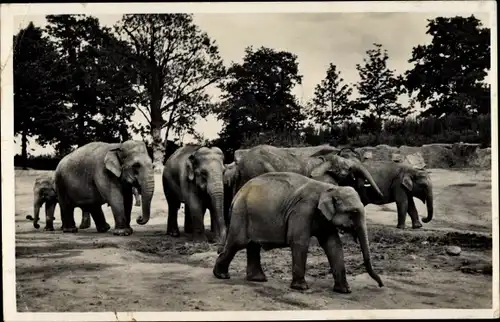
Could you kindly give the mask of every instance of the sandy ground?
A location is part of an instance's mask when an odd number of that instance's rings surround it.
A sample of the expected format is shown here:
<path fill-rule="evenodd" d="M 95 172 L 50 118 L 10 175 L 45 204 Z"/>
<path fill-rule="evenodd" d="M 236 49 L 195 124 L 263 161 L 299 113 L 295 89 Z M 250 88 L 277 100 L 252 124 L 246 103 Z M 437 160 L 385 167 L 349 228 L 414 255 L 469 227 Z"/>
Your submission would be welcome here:
<path fill-rule="evenodd" d="M 396 230 L 396 204 L 366 207 L 374 268 L 381 276 L 386 286 L 381 289 L 364 271 L 360 249 L 348 238 L 343 238 L 348 280 L 352 290 L 351 294 L 332 293 L 333 282 L 326 257 L 313 238 L 308 257 L 306 279 L 311 289 L 304 292 L 291 290 L 291 255 L 288 249 L 274 250 L 262 253 L 262 263 L 268 278 L 266 283 L 249 282 L 245 280 L 246 253 L 242 250 L 235 258 L 230 268 L 231 280 L 218 280 L 211 273 L 217 255 L 213 243 L 192 243 L 186 235 L 176 239 L 166 235 L 167 204 L 162 192 L 161 177 L 157 176 L 151 221 L 143 227 L 134 223 L 141 208 L 133 207 L 133 236 L 117 237 L 109 233 L 97 234 L 93 222 L 91 228 L 72 234 L 35 230 L 25 216 L 32 213 L 32 185 L 37 173 L 16 171 L 16 257 L 17 307 L 18 312 L 153 311 L 225 310 L 358 309 L 492 308 L 491 171 L 454 171 L 433 169 L 431 174 L 435 187 L 435 218 L 419 230 Z M 462 247 L 460 256 L 447 255 L 445 249 L 448 244 Z M 114 221 L 109 207 L 102 206 L 108 221 L 113 227 Z M 415 198 L 420 215 L 425 215 L 425 205 Z M 57 206 L 55 228 L 60 227 L 59 210 Z M 77 208 L 74 219 L 79 223 L 82 212 Z M 209 230 L 209 215 L 204 218 Z M 179 225 L 184 223 L 180 210 Z M 40 225 L 44 226 L 44 208 Z M 407 227 L 412 225 L 407 217 Z"/>

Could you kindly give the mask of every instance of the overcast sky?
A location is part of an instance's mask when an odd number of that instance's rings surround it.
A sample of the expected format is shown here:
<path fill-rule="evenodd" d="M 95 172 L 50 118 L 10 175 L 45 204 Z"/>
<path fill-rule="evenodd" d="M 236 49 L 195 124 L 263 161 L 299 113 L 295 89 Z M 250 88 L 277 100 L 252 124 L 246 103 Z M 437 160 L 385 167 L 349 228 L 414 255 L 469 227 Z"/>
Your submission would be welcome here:
<path fill-rule="evenodd" d="M 245 47 L 252 45 L 256 47 L 264 46 L 291 52 L 298 56 L 299 70 L 303 77 L 303 83 L 294 90 L 299 100 L 304 103 L 312 97 L 315 87 L 325 76 L 328 63 L 334 63 L 341 72 L 346 82 L 355 83 L 359 78 L 355 67 L 357 63 L 362 63 L 366 50 L 372 47 L 373 42 L 382 44 L 390 56 L 389 67 L 400 74 L 412 66 L 407 62 L 411 55 L 412 48 L 417 45 L 428 43 L 431 38 L 426 33 L 427 20 L 440 16 L 453 16 L 457 14 L 409 13 L 296 13 L 268 14 L 256 13 L 254 14 L 194 14 L 194 22 L 213 39 L 217 42 L 221 56 L 227 65 L 232 61 L 242 61 Z M 200 120 L 195 128 L 207 138 L 216 138 L 222 124 L 210 115 L 206 120 Z M 31 21 L 37 26 L 44 26 L 46 21 L 44 16 L 19 16 L 14 19 L 16 33 Z M 101 24 L 111 26 L 120 19 L 122 15 L 93 15 L 99 18 Z M 43 149 L 31 143 L 32 154 L 51 152 L 51 148 Z M 474 13 L 487 27 L 490 23 L 488 15 L 483 13 Z M 136 113 L 133 120 L 142 121 L 140 113 Z M 19 146 L 16 153 L 20 152 Z"/>

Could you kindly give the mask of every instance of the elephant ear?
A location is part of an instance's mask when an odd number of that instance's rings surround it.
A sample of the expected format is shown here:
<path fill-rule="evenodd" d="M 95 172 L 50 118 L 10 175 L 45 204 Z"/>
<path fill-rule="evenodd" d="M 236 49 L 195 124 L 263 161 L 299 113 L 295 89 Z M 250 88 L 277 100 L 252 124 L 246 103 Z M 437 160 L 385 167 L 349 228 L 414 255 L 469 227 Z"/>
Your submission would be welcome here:
<path fill-rule="evenodd" d="M 402 184 L 408 191 L 412 191 L 413 189 L 413 181 L 410 175 L 408 174 L 403 174 L 402 180 Z"/>
<path fill-rule="evenodd" d="M 331 192 L 331 188 L 321 193 L 317 207 L 327 220 L 332 221 L 334 217 L 336 210 L 334 204 L 334 200 Z"/>
<path fill-rule="evenodd" d="M 311 170 L 310 176 L 314 178 L 315 177 L 321 176 L 325 174 L 332 166 L 332 165 L 331 161 L 325 161 L 316 167 Z M 320 158 L 320 159 L 324 161 L 324 158 Z"/>
<path fill-rule="evenodd" d="M 106 153 L 104 160 L 105 166 L 107 170 L 108 170 L 112 173 L 117 177 L 119 178 L 121 175 L 122 170 L 121 169 L 121 164 L 119 158 L 118 153 L 120 149 L 116 148 L 111 150 Z"/>
<path fill-rule="evenodd" d="M 233 186 L 237 179 L 238 181 L 239 171 L 236 164 L 234 162 L 231 164 L 225 165 L 224 171 L 223 174 L 223 178 L 224 184 L 228 185 L 229 186 Z"/>
<path fill-rule="evenodd" d="M 186 165 L 187 177 L 189 181 L 193 181 L 195 176 L 194 169 L 195 158 L 194 155 L 190 155 L 186 163 Z"/>

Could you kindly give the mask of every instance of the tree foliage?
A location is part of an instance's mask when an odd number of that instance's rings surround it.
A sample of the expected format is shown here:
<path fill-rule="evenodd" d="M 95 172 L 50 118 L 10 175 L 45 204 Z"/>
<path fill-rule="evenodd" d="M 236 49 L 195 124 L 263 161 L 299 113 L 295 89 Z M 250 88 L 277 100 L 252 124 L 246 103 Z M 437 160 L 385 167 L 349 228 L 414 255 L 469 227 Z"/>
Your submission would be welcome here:
<path fill-rule="evenodd" d="M 330 64 L 327 70 L 325 79 L 322 80 L 320 84 L 316 85 L 313 98 L 309 105 L 308 111 L 312 119 L 318 124 L 327 128 L 332 128 L 336 125 L 341 125 L 342 123 L 351 121 L 357 112 L 353 109 L 350 97 L 352 93 L 352 88 L 347 84 L 342 84 L 345 80 L 339 75 L 341 74 L 336 65 Z"/>
<path fill-rule="evenodd" d="M 59 62 L 57 53 L 52 43 L 44 36 L 41 28 L 36 27 L 31 23 L 14 36 L 14 53 L 13 57 L 14 67 L 14 132 L 21 135 L 22 147 L 22 158 L 25 163 L 27 159 L 27 149 L 28 137 L 37 136 L 37 143 L 44 145 L 55 138 L 59 133 L 58 129 L 63 125 L 63 119 L 64 109 L 61 88 L 61 73 L 63 66 Z"/>
<path fill-rule="evenodd" d="M 410 94 L 417 93 L 416 98 L 422 106 L 427 107 L 422 116 L 433 115 L 438 116 L 453 113 L 461 114 L 465 113 L 480 114 L 490 113 L 490 85 L 483 82 L 490 67 L 490 29 L 482 26 L 480 21 L 472 15 L 468 17 L 439 17 L 429 20 L 426 33 L 432 36 L 432 43 L 425 45 L 418 45 L 412 49 L 412 58 L 408 61 L 414 64 L 413 69 L 407 71 L 405 84 Z"/>
<path fill-rule="evenodd" d="M 272 131 L 277 132 L 287 132 L 294 131 L 300 128 L 300 122 L 304 120 L 304 116 L 295 97 L 291 92 L 294 86 L 301 83 L 302 79 L 298 69 L 297 56 L 285 51 L 277 51 L 271 48 L 261 47 L 256 50 L 252 47 L 246 47 L 243 63 L 233 63 L 228 72 L 228 78 L 219 86 L 223 93 L 221 97 L 221 103 L 218 109 L 218 118 L 224 122 L 223 128 L 220 134 L 222 140 L 232 144 L 235 149 L 234 143 L 240 142 L 246 134 Z"/>
<path fill-rule="evenodd" d="M 101 27 L 97 18 L 91 16 L 75 15 L 48 15 L 47 19 L 48 23 L 46 30 L 56 45 L 62 62 L 66 65 L 65 78 L 63 85 L 65 95 L 63 99 L 67 107 L 65 122 L 65 126 L 60 129 L 65 135 L 58 135 L 58 144 L 57 148 L 61 153 L 70 151 L 72 145 L 80 146 L 93 141 L 118 141 L 129 138 L 128 123 L 134 111 L 134 104 L 136 100 L 136 92 L 133 86 L 133 77 L 134 73 L 126 61 L 115 53 L 123 53 L 129 51 L 127 44 L 116 39 L 109 28 Z"/>
<path fill-rule="evenodd" d="M 401 76 L 396 76 L 394 71 L 388 68 L 387 63 L 389 57 L 386 49 L 383 50 L 381 44 L 374 43 L 374 48 L 367 50 L 366 53 L 368 57 L 363 59 L 363 64 L 356 64 L 356 68 L 359 72 L 360 80 L 356 85 L 359 95 L 359 97 L 356 103 L 356 108 L 361 111 L 368 111 L 370 115 L 363 117 L 365 122 L 376 123 L 380 127 L 384 121 L 391 117 L 398 117 L 402 118 L 408 115 L 409 109 L 398 102 L 399 95 L 403 93 Z"/>
<path fill-rule="evenodd" d="M 197 116 L 206 117 L 212 108 L 210 97 L 207 93 L 206 88 L 219 81 L 224 74 L 225 69 L 216 44 L 206 33 L 202 31 L 194 24 L 192 15 L 186 14 L 132 14 L 124 16 L 114 28 L 123 40 L 127 41 L 132 48 L 131 54 L 126 56 L 137 75 L 141 101 L 138 108 L 148 123 L 135 129 L 141 133 L 148 132 L 152 136 L 155 163 L 160 163 L 163 158 L 164 148 L 161 130 L 165 129 L 165 141 L 171 132 L 179 133 L 186 130 L 192 131 Z"/>

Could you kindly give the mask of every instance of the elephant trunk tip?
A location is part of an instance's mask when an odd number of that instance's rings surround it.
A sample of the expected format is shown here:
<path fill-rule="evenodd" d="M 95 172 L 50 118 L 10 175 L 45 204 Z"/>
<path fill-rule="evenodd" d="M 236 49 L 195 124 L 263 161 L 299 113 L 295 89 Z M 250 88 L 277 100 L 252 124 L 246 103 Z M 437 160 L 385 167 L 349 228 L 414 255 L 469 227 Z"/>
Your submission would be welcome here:
<path fill-rule="evenodd" d="M 146 220 L 145 220 L 143 216 L 139 216 L 136 220 L 137 224 L 141 225 L 145 225 L 149 220 L 150 219 Z"/>
<path fill-rule="evenodd" d="M 432 218 L 426 217 L 424 218 L 422 218 L 422 222 L 426 223 L 430 222 Z"/>
<path fill-rule="evenodd" d="M 35 219 L 30 215 L 26 215 L 26 219 L 33 221 Z"/>

